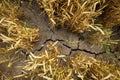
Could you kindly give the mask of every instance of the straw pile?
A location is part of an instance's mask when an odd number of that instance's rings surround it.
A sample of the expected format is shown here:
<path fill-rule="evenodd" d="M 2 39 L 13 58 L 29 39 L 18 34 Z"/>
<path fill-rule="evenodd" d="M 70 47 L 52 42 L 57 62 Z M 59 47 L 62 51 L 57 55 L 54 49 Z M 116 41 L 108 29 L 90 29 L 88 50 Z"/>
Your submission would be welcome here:
<path fill-rule="evenodd" d="M 85 37 L 87 38 L 90 43 L 97 43 L 97 44 L 101 43 L 100 45 L 107 42 L 114 43 L 110 41 L 109 40 L 112 33 L 111 28 L 115 26 L 119 26 L 120 24 L 119 10 L 120 6 L 120 1 L 118 0 L 37 0 L 37 1 L 42 9 L 43 8 L 47 15 L 48 15 L 50 22 L 52 26 L 52 28 L 56 27 L 62 27 L 72 31 L 72 32 L 81 33 L 88 32 L 88 33 Z"/>
<path fill-rule="evenodd" d="M 85 31 L 91 31 L 89 30 L 93 29 L 97 31 L 102 31 L 98 25 L 96 24 L 95 23 L 95 18 L 99 16 L 101 13 L 102 15 L 102 10 L 106 5 L 105 0 L 37 0 L 42 8 L 44 8 L 44 9 L 46 12 L 49 18 L 51 23 L 53 26 L 54 27 L 60 25 L 65 28 L 67 28 L 71 30 L 72 32 L 83 33 Z"/>
<path fill-rule="evenodd" d="M 30 53 L 30 58 L 27 62 L 27 65 L 24 67 L 25 71 L 23 75 L 21 76 L 27 76 L 25 77 L 30 79 L 33 78 L 36 80 L 44 79 L 51 80 L 82 80 L 86 80 L 90 79 L 95 80 L 114 80 L 112 79 L 117 80 L 120 78 L 120 75 L 119 68 L 116 68 L 115 65 L 111 65 L 104 62 L 101 62 L 91 57 L 89 57 L 85 55 L 81 52 L 82 53 L 78 53 L 72 57 L 60 54 L 59 48 L 57 46 L 53 45 L 54 43 L 46 45 L 48 46 L 47 50 L 43 51 L 43 52 L 36 56 L 32 53 Z"/>
<path fill-rule="evenodd" d="M 118 26 L 120 25 L 120 0 L 109 0 L 108 6 L 105 8 L 103 14 L 101 15 L 101 19 L 99 21 L 102 23 L 100 24 L 104 24 L 102 25 L 109 28 L 113 27 Z"/>
<path fill-rule="evenodd" d="M 20 49 L 21 50 L 32 50 L 33 46 L 33 43 L 37 41 L 39 36 L 38 33 L 38 29 L 26 27 L 24 24 L 23 20 L 22 22 L 22 17 L 24 17 L 23 11 L 20 10 L 20 5 L 19 7 L 18 3 L 14 2 L 10 2 L 9 0 L 8 1 L 4 0 L 0 3 L 0 51 L 1 49 L 0 54 L 4 55 L 2 57 L 6 55 L 8 52 L 8 56 L 9 54 L 18 53 Z M 2 58 L 4 62 L 5 59 Z M 2 54 L 4 53 L 5 55 Z"/>
<path fill-rule="evenodd" d="M 24 61 L 25 65 L 26 66 L 20 66 L 24 69 L 22 70 L 23 74 L 15 76 L 14 77 L 13 75 L 11 80 L 27 80 L 25 79 L 32 80 L 41 80 L 45 79 L 50 80 L 99 80 L 119 80 L 120 78 L 120 68 L 116 67 L 116 65 L 114 64 L 107 64 L 109 63 L 99 61 L 93 58 L 89 57 L 85 55 L 81 52 L 76 53 L 76 55 L 72 56 L 67 56 L 60 53 L 61 51 L 58 46 L 54 45 L 57 43 L 53 43 L 47 44 L 47 49 L 42 52 L 39 52 L 38 55 L 33 54 L 30 50 L 32 50 L 34 44 L 33 43 L 37 41 L 39 36 L 38 33 L 38 29 L 28 27 L 25 23 L 24 25 L 24 14 L 25 13 L 20 10 L 20 6 L 15 1 L 3 0 L 4 1 L 0 1 L 0 52 L 0 64 L 2 63 L 9 62 L 8 67 L 11 67 L 13 63 L 14 62 L 18 59 L 19 59 L 18 55 L 16 58 L 16 53 L 19 53 L 20 50 L 26 50 L 26 51 L 29 55 L 28 59 Z M 39 4 L 46 12 L 51 22 L 52 26 L 51 29 L 60 25 L 64 28 L 68 28 L 73 32 L 82 33 L 86 31 L 92 31 L 92 29 L 96 31 L 100 31 L 94 34 L 90 34 L 89 36 L 91 40 L 91 41 L 98 40 L 96 43 L 101 42 L 99 43 L 105 44 L 109 41 L 102 42 L 105 40 L 109 40 L 111 32 L 107 31 L 109 29 L 104 29 L 104 27 L 108 26 L 119 25 L 119 16 L 118 18 L 112 25 L 107 23 L 103 26 L 100 25 L 95 23 L 95 19 L 100 16 L 103 12 L 101 11 L 105 11 L 104 13 L 108 14 L 108 16 L 103 18 L 103 22 L 100 23 L 102 23 L 110 17 L 112 22 L 112 20 L 113 16 L 108 12 L 107 8 L 109 9 L 114 9 L 113 11 L 118 11 L 118 12 L 113 14 L 119 15 L 118 7 L 119 7 L 119 1 L 115 0 L 114 1 L 114 4 L 110 4 L 115 6 L 106 5 L 106 3 L 110 3 L 110 2 L 114 0 L 111 0 L 108 2 L 108 0 L 37 0 Z M 0 79 L 8 79 L 8 77 L 0 71 Z M 113 5 L 117 3 L 117 6 Z M 111 14 L 112 10 L 110 10 Z M 120 50 L 120 48 L 117 49 Z"/>

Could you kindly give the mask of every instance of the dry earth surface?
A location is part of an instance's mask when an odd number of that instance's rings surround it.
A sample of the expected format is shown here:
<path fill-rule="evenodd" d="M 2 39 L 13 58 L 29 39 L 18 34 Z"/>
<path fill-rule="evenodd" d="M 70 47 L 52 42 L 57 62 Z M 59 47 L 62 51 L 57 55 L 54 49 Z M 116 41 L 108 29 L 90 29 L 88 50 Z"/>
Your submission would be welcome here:
<path fill-rule="evenodd" d="M 81 40 L 79 34 L 73 33 L 67 30 L 68 29 L 58 28 L 60 27 L 52 29 L 51 30 L 48 18 L 44 11 L 42 9 L 41 10 L 37 4 L 34 4 L 34 6 L 28 6 L 28 3 L 24 2 L 23 2 L 21 6 L 22 10 L 25 12 L 26 20 L 27 18 L 26 22 L 30 24 L 28 25 L 34 26 L 38 28 L 39 28 L 40 36 L 40 40 L 37 42 L 35 47 L 33 51 L 34 54 L 37 55 L 37 53 L 46 49 L 48 48 L 45 46 L 51 42 L 57 43 L 56 45 L 60 48 L 61 52 L 61 54 L 66 54 L 64 55 L 70 56 L 76 53 L 77 52 L 82 52 L 87 55 L 90 56 L 91 56 L 97 59 L 106 60 L 109 62 L 114 62 L 118 64 L 119 65 L 120 63 L 118 58 L 116 57 L 120 56 L 120 54 L 117 53 L 113 51 L 112 52 L 111 50 L 112 54 L 105 54 L 105 51 L 100 48 L 101 47 L 95 44 L 91 44 L 89 43 L 85 40 Z M 5 73 L 10 76 L 12 75 L 16 75 L 21 74 L 21 67 L 18 70 L 18 68 L 19 66 L 23 66 L 25 64 L 21 61 L 27 58 L 24 56 L 28 56 L 24 54 L 24 51 L 22 51 L 20 56 L 22 60 L 16 61 L 14 64 L 14 66 L 12 70 L 11 68 L 3 69 L 7 71 L 3 71 L 8 73 Z M 3 65 L 0 65 L 3 67 L 0 67 L 1 68 L 6 68 L 3 66 L 7 66 L 7 63 Z M 16 66 L 17 66 L 18 66 L 17 68 Z"/>

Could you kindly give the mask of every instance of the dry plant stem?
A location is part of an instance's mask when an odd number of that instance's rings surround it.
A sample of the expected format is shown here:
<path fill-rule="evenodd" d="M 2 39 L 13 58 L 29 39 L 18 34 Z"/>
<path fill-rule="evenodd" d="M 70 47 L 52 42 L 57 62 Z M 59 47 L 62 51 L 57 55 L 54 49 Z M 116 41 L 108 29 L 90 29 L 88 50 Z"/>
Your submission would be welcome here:
<path fill-rule="evenodd" d="M 79 0 L 65 0 L 67 1 L 59 0 L 41 0 L 43 1 L 36 0 L 39 2 L 40 6 L 44 8 L 51 22 L 51 23 L 53 26 L 54 27 L 59 24 L 63 26 L 61 27 L 68 28 L 72 31 L 74 32 L 83 33 L 85 31 L 90 31 L 91 29 L 91 28 L 95 30 L 100 31 L 103 35 L 104 33 L 101 28 L 95 27 L 94 21 L 94 17 L 96 16 L 99 16 L 102 12 L 102 8 L 106 5 L 102 6 L 101 5 L 97 11 L 96 8 L 97 4 L 103 5 L 101 4 L 103 3 L 104 5 L 105 1 L 103 0 L 104 1 L 100 0 L 96 0 L 92 1 L 88 0 L 87 1 Z"/>
<path fill-rule="evenodd" d="M 40 78 L 50 79 L 51 80 L 51 79 L 55 80 L 56 79 L 58 80 L 63 79 L 68 80 L 72 79 L 76 79 L 78 78 L 84 80 L 85 79 L 91 79 L 89 78 L 96 79 L 119 79 L 116 77 L 120 75 L 118 74 L 116 70 L 115 73 L 111 73 L 113 67 L 111 64 L 111 66 L 104 62 L 99 61 L 91 57 L 85 56 L 84 54 L 80 53 L 75 54 L 73 57 L 69 57 L 64 55 L 62 55 L 58 52 L 60 52 L 58 47 L 53 44 L 56 44 L 56 42 L 52 43 L 51 43 L 47 45 L 48 47 L 48 49 L 40 53 L 39 55 L 35 56 L 34 54 L 30 53 L 31 57 L 33 57 L 34 58 L 30 60 L 26 63 L 28 63 L 25 67 L 24 69 L 28 71 L 30 71 L 30 73 L 29 76 L 33 76 L 34 77 L 36 76 Z M 36 74 L 37 72 L 41 72 L 38 76 L 36 75 L 30 75 L 31 74 Z M 61 60 L 61 62 L 58 61 Z M 107 72 L 106 70 L 107 68 Z M 77 78 L 75 78 L 76 76 Z"/>

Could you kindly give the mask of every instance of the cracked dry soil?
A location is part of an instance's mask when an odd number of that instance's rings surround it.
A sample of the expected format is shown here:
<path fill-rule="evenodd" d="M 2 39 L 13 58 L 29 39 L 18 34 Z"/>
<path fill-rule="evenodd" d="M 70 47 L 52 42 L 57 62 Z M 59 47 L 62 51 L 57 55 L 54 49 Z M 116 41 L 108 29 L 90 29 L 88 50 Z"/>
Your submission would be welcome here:
<path fill-rule="evenodd" d="M 29 5 L 27 3 L 23 3 L 22 5 L 22 9 L 24 12 L 27 19 L 27 21 L 31 26 L 35 26 L 35 27 L 39 28 L 40 35 L 40 39 L 36 44 L 35 50 L 33 52 L 35 53 L 42 51 L 46 49 L 46 45 L 50 42 L 57 42 L 55 41 L 59 42 L 56 44 L 60 49 L 62 54 L 69 55 L 71 55 L 75 53 L 80 51 L 89 56 L 91 56 L 95 58 L 100 59 L 106 58 L 107 57 L 105 56 L 110 57 L 110 61 L 112 56 L 114 59 L 114 61 L 119 62 L 119 60 L 117 58 L 115 59 L 116 54 L 112 54 L 114 53 L 114 50 L 111 55 L 105 54 L 104 55 L 105 51 L 104 50 L 100 48 L 101 47 L 95 44 L 91 44 L 86 41 L 87 40 L 82 40 L 78 37 L 80 37 L 78 34 L 74 33 L 71 32 L 66 29 L 60 28 L 51 28 L 51 26 L 49 22 L 49 20 L 47 16 L 43 10 L 37 5 L 39 4 L 35 4 L 31 6 L 27 6 Z M 119 56 L 118 53 L 117 55 Z"/>
<path fill-rule="evenodd" d="M 95 44 L 91 44 L 86 41 L 87 40 L 82 40 L 78 37 L 80 37 L 78 34 L 74 33 L 71 32 L 66 29 L 61 28 L 57 28 L 51 29 L 51 27 L 49 23 L 49 20 L 47 16 L 43 10 L 39 8 L 40 7 L 36 4 L 33 5 L 35 6 L 28 6 L 28 4 L 26 3 L 22 3 L 21 8 L 24 11 L 26 19 L 26 22 L 30 24 L 29 25 L 39 28 L 40 36 L 40 40 L 37 42 L 33 51 L 34 54 L 38 54 L 37 53 L 46 49 L 46 45 L 50 43 L 51 42 L 57 42 L 57 44 L 56 44 L 59 48 L 61 50 L 61 54 L 63 54 L 69 56 L 70 56 L 78 52 L 81 52 L 86 55 L 94 57 L 94 58 L 104 60 L 103 58 L 104 58 L 110 62 L 109 60 L 110 60 L 117 63 L 119 66 L 120 62 L 119 59 L 116 58 L 116 54 L 109 54 L 111 55 L 106 54 L 102 54 L 106 52 L 100 48 L 101 47 Z M 4 72 L 8 72 L 6 73 L 10 76 L 17 75 L 21 74 L 21 71 L 19 71 L 23 68 L 19 68 L 19 69 L 15 66 L 21 66 L 25 64 L 21 61 L 16 61 L 14 64 L 14 65 L 13 69 L 5 67 L 6 65 L 7 67 L 7 64 L 3 65 L 2 64 L 3 68 L 6 68 Z M 117 54 L 119 57 L 120 55 Z M 23 57 L 24 59 L 26 58 L 24 57 Z M 14 71 L 11 71 L 12 70 Z"/>
<path fill-rule="evenodd" d="M 75 54 L 77 52 L 81 52 L 89 56 L 91 56 L 97 59 L 105 60 L 102 58 L 106 58 L 109 62 L 110 59 L 112 61 L 114 59 L 114 61 L 118 63 L 119 65 L 119 61 L 117 57 L 115 56 L 120 56 L 119 54 L 115 54 L 114 55 L 115 51 L 111 51 L 112 54 L 102 54 L 106 52 L 102 49 L 101 49 L 99 45 L 93 44 L 88 43 L 86 40 L 82 40 L 80 39 L 80 35 L 75 33 L 73 33 L 67 30 L 68 29 L 58 28 L 60 27 L 56 28 L 51 28 L 51 26 L 48 18 L 44 11 L 40 8 L 38 4 L 35 4 L 30 6 L 29 7 L 27 3 L 23 3 L 22 6 L 22 8 L 24 12 L 27 19 L 26 23 L 27 21 L 31 26 L 35 26 L 35 27 L 39 28 L 40 36 L 40 40 L 37 42 L 33 52 L 34 54 L 38 54 L 36 53 L 42 51 L 46 49 L 46 45 L 51 42 L 56 42 L 57 40 L 57 44 L 56 44 L 59 48 L 61 50 L 61 54 L 67 55 L 69 56 Z M 113 59 L 110 58 L 112 57 Z"/>
<path fill-rule="evenodd" d="M 34 52 L 40 51 L 39 52 L 45 49 L 46 44 L 48 44 L 50 42 L 57 42 L 55 41 L 59 42 L 57 44 L 61 50 L 61 53 L 66 55 L 70 55 L 76 51 L 81 51 L 85 53 L 94 57 L 95 57 L 100 54 L 104 53 L 104 51 L 103 51 L 99 48 L 100 47 L 94 44 L 91 44 L 84 40 L 84 41 L 79 39 L 79 35 L 75 33 L 73 33 L 69 31 L 66 29 L 61 28 L 57 28 L 51 29 L 51 26 L 50 26 L 48 18 L 44 11 L 43 11 L 37 6 L 27 6 L 27 4 L 23 4 L 22 7 L 23 11 L 25 12 L 25 16 L 27 16 L 27 20 L 29 21 L 27 21 L 30 25 L 35 26 L 39 28 L 40 36 L 40 41 L 36 44 L 36 48 Z"/>

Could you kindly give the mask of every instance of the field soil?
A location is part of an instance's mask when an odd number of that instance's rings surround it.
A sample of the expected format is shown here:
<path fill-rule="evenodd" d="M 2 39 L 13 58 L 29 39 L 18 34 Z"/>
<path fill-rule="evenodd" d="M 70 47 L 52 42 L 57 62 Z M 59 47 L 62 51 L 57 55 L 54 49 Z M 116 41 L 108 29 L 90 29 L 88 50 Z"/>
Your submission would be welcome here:
<path fill-rule="evenodd" d="M 45 12 L 41 9 L 39 7 L 36 3 L 34 5 L 28 6 L 28 3 L 24 2 L 21 5 L 21 9 L 25 12 L 26 20 L 26 21 L 28 24 L 37 28 L 39 28 L 40 35 L 40 39 L 39 40 L 35 45 L 33 52 L 36 56 L 37 55 L 39 51 L 40 52 L 46 49 L 47 49 L 46 45 L 52 42 L 56 44 L 59 48 L 61 52 L 61 54 L 68 55 L 66 56 L 71 56 L 75 54 L 76 53 L 81 52 L 86 55 L 89 56 L 93 57 L 100 60 L 109 62 L 110 63 L 114 63 L 119 66 L 120 66 L 120 62 L 118 56 L 120 56 L 120 54 L 116 52 L 111 50 L 111 53 L 113 54 L 105 54 L 105 51 L 98 45 L 89 43 L 87 40 L 80 39 L 82 38 L 77 33 L 73 33 L 69 31 L 66 29 L 60 28 L 59 26 L 56 28 L 52 29 L 48 18 Z M 14 75 L 14 76 L 22 73 L 21 70 L 23 68 L 16 68 L 16 66 L 20 66 L 25 64 L 21 60 L 19 61 L 20 60 L 16 61 L 13 68 L 15 69 L 7 68 L 7 70 L 5 72 L 7 71 L 9 76 Z M 27 59 L 27 55 L 25 55 L 23 51 L 20 55 L 22 60 Z M 3 66 L 1 67 L 0 68 L 5 68 L 5 67 L 7 63 L 0 66 Z M 83 34 L 85 36 L 86 34 L 87 33 Z"/>

